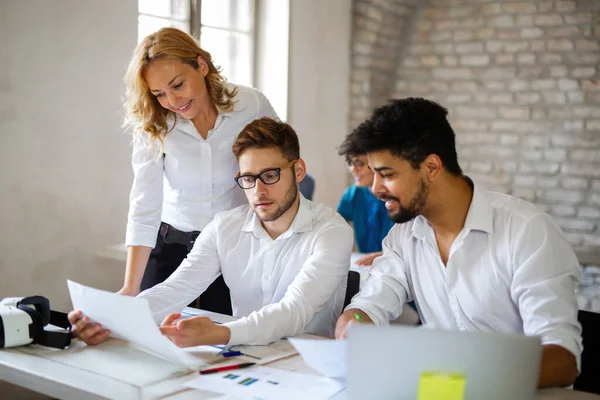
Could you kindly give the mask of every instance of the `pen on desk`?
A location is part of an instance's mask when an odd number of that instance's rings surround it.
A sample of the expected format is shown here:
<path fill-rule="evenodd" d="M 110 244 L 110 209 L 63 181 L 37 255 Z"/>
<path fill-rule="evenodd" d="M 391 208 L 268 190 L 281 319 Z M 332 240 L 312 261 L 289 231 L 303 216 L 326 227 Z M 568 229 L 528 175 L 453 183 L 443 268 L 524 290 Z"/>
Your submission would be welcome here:
<path fill-rule="evenodd" d="M 199 374 L 208 374 L 227 371 L 230 370 L 240 369 L 249 367 L 255 365 L 255 363 L 240 363 L 242 364 L 231 365 L 220 367 L 205 370 L 199 371 Z"/>
<path fill-rule="evenodd" d="M 364 322 L 364 320 L 362 316 L 357 312 L 354 312 L 353 315 L 356 320 L 360 322 Z"/>

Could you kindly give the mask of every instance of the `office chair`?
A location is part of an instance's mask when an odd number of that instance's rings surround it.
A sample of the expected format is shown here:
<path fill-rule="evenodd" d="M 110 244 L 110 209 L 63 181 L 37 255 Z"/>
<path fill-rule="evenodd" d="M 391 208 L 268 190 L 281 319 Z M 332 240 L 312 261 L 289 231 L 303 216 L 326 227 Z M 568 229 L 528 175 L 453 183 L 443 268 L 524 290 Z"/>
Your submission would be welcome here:
<path fill-rule="evenodd" d="M 352 297 L 358 293 L 360 288 L 360 274 L 355 271 L 349 271 L 347 279 L 347 286 L 343 308 L 344 309 L 350 304 Z"/>
<path fill-rule="evenodd" d="M 299 185 L 299 189 L 302 194 L 306 199 L 311 200 L 312 200 L 314 194 L 315 186 L 315 181 L 313 177 L 307 173 L 304 178 L 300 183 Z"/>
<path fill-rule="evenodd" d="M 214 312 L 228 315 L 232 315 L 232 309 L 229 289 L 224 280 L 222 274 L 199 296 L 199 308 Z"/>
<path fill-rule="evenodd" d="M 581 372 L 574 384 L 574 389 L 591 393 L 600 394 L 600 314 L 587 311 L 579 310 L 578 319 L 582 327 L 583 349 L 581 357 Z"/>

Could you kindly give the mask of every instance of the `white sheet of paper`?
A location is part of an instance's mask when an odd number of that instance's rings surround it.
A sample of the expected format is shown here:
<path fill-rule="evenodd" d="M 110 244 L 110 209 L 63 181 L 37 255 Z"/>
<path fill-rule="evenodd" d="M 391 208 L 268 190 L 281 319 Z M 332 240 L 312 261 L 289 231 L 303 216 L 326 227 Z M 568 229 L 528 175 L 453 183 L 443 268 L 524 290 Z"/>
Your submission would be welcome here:
<path fill-rule="evenodd" d="M 290 343 L 296 348 L 306 363 L 311 367 L 328 377 L 345 380 L 347 372 L 347 342 L 344 340 L 317 340 L 289 338 Z"/>
<path fill-rule="evenodd" d="M 111 331 L 112 336 L 128 341 L 147 351 L 179 365 L 184 365 L 193 370 L 206 366 L 209 361 L 213 361 L 216 357 L 214 349 L 204 346 L 187 349 L 180 349 L 162 334 L 155 323 L 146 300 L 117 294 L 88 287 L 69 280 L 68 285 L 73 307 L 80 310 L 92 320 L 98 322 Z"/>
<path fill-rule="evenodd" d="M 206 375 L 202 375 L 186 383 L 187 387 L 225 394 L 228 399 L 296 400 L 313 399 L 327 399 L 344 388 L 341 383 L 327 378 L 287 371 L 261 366 L 256 366 L 248 368 L 228 371 Z"/>

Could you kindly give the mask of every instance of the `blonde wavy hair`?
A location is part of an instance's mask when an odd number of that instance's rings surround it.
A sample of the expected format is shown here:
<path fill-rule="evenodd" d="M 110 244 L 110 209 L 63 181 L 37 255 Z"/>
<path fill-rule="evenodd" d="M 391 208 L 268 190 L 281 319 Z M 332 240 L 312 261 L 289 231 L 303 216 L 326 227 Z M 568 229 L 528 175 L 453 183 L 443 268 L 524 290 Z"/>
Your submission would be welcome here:
<path fill-rule="evenodd" d="M 168 121 L 170 117 L 176 122 L 177 115 L 161 106 L 158 100 L 150 91 L 145 81 L 144 76 L 145 69 L 155 60 L 164 59 L 174 59 L 190 65 L 195 69 L 199 69 L 198 56 L 202 57 L 208 65 L 209 69 L 205 81 L 210 98 L 217 108 L 222 111 L 233 111 L 234 103 L 233 99 L 237 93 L 237 87 L 229 90 L 226 86 L 226 78 L 221 75 L 221 69 L 215 66 L 210 53 L 202 49 L 190 35 L 178 29 L 167 27 L 147 36 L 143 40 L 134 51 L 125 76 L 126 92 L 125 107 L 126 115 L 124 125 L 135 133 L 145 131 L 149 136 L 149 147 L 157 143 L 162 151 L 164 136 L 169 132 Z"/>

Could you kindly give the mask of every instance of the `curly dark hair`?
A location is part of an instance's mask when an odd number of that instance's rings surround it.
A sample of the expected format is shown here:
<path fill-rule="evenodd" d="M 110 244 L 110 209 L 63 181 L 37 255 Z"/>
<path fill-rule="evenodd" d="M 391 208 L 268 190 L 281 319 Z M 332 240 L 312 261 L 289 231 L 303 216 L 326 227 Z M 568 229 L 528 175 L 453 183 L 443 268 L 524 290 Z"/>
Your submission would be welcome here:
<path fill-rule="evenodd" d="M 362 154 L 384 150 L 389 150 L 395 155 L 407 160 L 416 170 L 429 154 L 435 154 L 440 158 L 447 171 L 456 176 L 462 175 L 462 171 L 458 163 L 455 145 L 455 134 L 447 119 L 447 110 L 435 102 L 421 98 L 393 99 L 387 104 L 374 110 L 370 118 L 363 122 L 346 137 L 339 150 L 339 154 L 347 158 Z"/>

